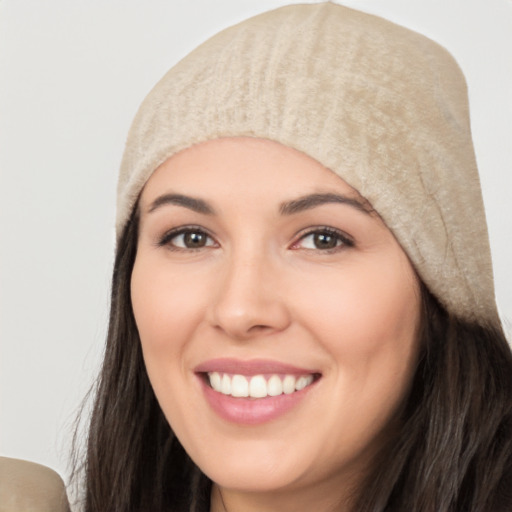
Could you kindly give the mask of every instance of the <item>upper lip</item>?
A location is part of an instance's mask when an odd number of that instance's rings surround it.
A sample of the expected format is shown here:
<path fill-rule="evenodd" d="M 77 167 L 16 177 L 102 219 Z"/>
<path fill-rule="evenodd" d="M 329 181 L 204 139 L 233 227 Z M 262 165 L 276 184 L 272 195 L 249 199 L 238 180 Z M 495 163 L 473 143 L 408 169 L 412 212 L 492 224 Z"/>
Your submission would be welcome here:
<path fill-rule="evenodd" d="M 248 376 L 263 374 L 285 374 L 298 375 L 319 374 L 318 370 L 297 367 L 293 365 L 272 360 L 261 359 L 241 360 L 230 358 L 220 358 L 209 360 L 201 363 L 194 368 L 195 373 L 208 373 L 215 372 L 231 374 L 238 374 Z"/>

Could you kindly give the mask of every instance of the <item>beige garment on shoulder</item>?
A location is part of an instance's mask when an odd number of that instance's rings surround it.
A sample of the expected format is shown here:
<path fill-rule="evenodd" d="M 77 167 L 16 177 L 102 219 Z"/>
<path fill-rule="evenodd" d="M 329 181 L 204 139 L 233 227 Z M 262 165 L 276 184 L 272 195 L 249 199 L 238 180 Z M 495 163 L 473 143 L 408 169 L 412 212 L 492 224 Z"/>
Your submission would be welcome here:
<path fill-rule="evenodd" d="M 0 457 L 0 512 L 69 512 L 70 510 L 64 483 L 59 475 L 48 467 L 28 461 L 4 457 Z"/>

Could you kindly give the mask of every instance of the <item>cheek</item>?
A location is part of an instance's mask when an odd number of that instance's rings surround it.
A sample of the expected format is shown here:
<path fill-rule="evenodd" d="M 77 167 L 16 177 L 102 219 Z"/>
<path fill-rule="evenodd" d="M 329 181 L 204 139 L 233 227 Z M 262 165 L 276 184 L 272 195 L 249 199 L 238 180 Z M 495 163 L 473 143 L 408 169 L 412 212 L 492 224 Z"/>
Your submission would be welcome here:
<path fill-rule="evenodd" d="M 191 282 L 191 277 L 185 278 L 183 273 L 172 272 L 165 265 L 155 263 L 151 258 L 144 257 L 136 260 L 131 279 L 131 296 L 134 315 L 140 339 L 146 370 L 157 399 L 166 417 L 176 419 L 180 422 L 186 420 L 191 410 L 183 404 L 184 386 L 190 384 L 190 373 L 187 366 L 186 350 L 202 317 L 200 300 L 201 296 L 200 289 Z"/>
<path fill-rule="evenodd" d="M 418 331 L 420 304 L 420 294 L 418 281 L 406 257 L 399 254 L 386 259 L 381 256 L 376 264 L 360 267 L 356 264 L 346 266 L 341 272 L 331 274 L 330 279 L 318 280 L 309 286 L 310 294 L 303 294 L 301 308 L 304 324 L 331 356 L 336 380 L 336 387 L 341 393 L 336 399 L 360 411 L 364 408 L 369 414 L 384 415 L 391 413 L 407 391 L 415 368 L 419 346 Z"/>
<path fill-rule="evenodd" d="M 335 347 L 344 347 L 357 353 L 374 353 L 389 344 L 397 348 L 403 345 L 407 346 L 415 337 L 419 319 L 420 295 L 418 282 L 410 265 L 404 255 L 391 255 L 387 260 L 381 257 L 373 264 L 348 264 L 342 269 L 336 272 L 331 272 L 322 279 L 317 277 L 302 287 L 309 292 L 300 294 L 298 289 L 296 295 L 301 298 L 300 307 L 316 330 L 322 332 L 320 339 L 329 339 Z"/>
<path fill-rule="evenodd" d="M 184 277 L 184 273 L 171 272 L 166 266 L 152 264 L 151 259 L 142 258 L 135 261 L 131 282 L 131 298 L 135 318 L 145 356 L 151 351 L 175 351 L 180 349 L 180 340 L 185 339 L 200 319 L 204 299 L 204 283 L 199 286 L 195 284 L 193 276 Z"/>
<path fill-rule="evenodd" d="M 331 301 L 316 295 L 312 301 L 316 306 L 309 318 L 317 331 L 319 339 L 333 359 L 333 380 L 331 404 L 339 404 L 330 408 L 324 415 L 327 423 L 334 425 L 347 425 L 343 433 L 355 450 L 364 450 L 366 446 L 377 446 L 408 392 L 415 370 L 419 346 L 417 333 L 419 321 L 420 299 L 419 286 L 410 266 L 398 264 L 394 273 L 392 265 L 387 267 L 392 272 L 383 272 L 378 268 L 366 267 L 365 272 L 359 275 L 355 268 L 337 283 L 331 282 Z M 336 451 L 338 440 L 333 442 L 332 451 Z M 347 411 L 350 411 L 350 421 L 347 421 Z"/>

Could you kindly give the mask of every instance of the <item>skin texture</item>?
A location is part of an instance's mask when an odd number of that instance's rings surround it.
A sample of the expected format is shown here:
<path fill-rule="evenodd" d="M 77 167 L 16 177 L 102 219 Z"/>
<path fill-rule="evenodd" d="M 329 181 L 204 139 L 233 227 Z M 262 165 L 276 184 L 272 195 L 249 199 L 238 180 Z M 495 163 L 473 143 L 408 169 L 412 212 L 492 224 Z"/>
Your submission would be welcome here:
<path fill-rule="evenodd" d="M 409 388 L 418 355 L 417 333 L 420 307 L 419 284 L 409 260 L 387 227 L 357 192 L 335 174 L 302 153 L 267 140 L 231 137 L 203 143 L 178 153 L 161 165 L 147 182 L 140 200 L 140 232 L 131 285 L 132 303 L 149 377 L 163 412 L 189 455 L 213 481 L 212 510 L 327 511 L 343 503 L 348 511 L 351 496 L 378 451 Z M 321 375 L 293 407 L 276 418 L 256 425 L 239 424 L 219 416 L 205 398 L 203 381 L 194 368 L 217 357 L 247 361 L 262 359 L 293 365 Z M 337 194 L 359 203 L 324 202 L 293 213 L 282 213 L 282 204 L 312 194 Z M 206 201 L 213 213 L 198 212 L 185 205 L 156 200 L 166 194 L 178 194 Z M 183 236 L 168 235 L 170 231 L 189 226 L 192 233 L 205 232 L 204 245 L 198 248 L 187 247 Z M 341 232 L 330 249 L 316 243 L 311 231 L 325 234 L 325 227 Z"/>

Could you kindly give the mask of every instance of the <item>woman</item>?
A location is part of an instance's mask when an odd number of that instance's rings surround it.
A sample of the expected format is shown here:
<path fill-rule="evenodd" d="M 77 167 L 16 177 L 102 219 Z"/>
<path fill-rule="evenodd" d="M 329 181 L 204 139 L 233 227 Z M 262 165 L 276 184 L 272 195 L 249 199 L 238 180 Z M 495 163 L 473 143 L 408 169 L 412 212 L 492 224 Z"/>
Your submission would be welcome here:
<path fill-rule="evenodd" d="M 145 99 L 130 131 L 119 180 L 117 228 L 118 238 L 108 342 L 91 422 L 86 465 L 86 510 L 269 511 L 502 511 L 512 509 L 512 359 L 496 310 L 484 214 L 471 140 L 464 78 L 452 58 L 434 42 L 386 21 L 330 3 L 286 7 L 260 15 L 215 36 L 174 67 Z"/>

